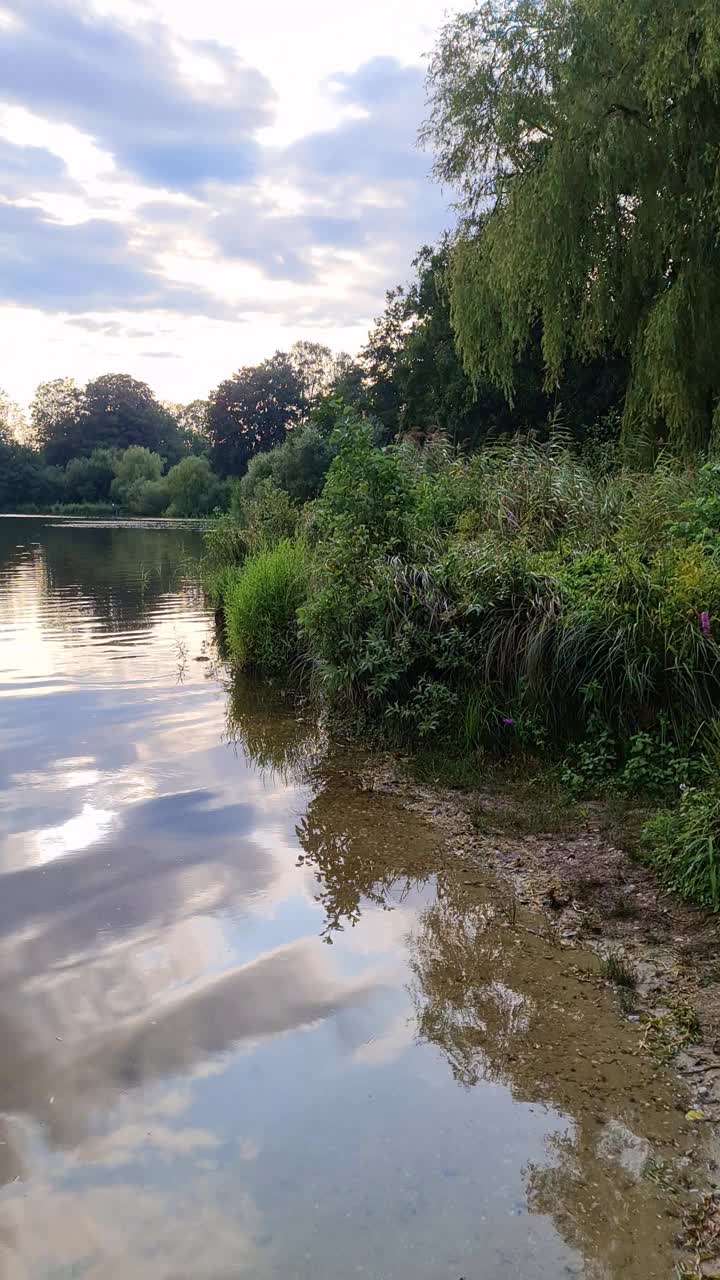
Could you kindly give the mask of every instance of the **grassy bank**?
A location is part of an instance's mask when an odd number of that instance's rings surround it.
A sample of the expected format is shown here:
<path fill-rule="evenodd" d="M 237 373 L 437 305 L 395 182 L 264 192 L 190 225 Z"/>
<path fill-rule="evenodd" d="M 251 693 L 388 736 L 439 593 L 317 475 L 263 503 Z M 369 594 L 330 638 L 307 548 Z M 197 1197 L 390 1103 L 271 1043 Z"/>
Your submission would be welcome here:
<path fill-rule="evenodd" d="M 618 467 L 609 457 L 582 458 L 557 441 L 542 447 L 523 444 L 485 448 L 470 459 L 454 456 L 440 442 L 378 450 L 367 431 L 357 425 L 343 432 L 320 498 L 299 509 L 283 491 L 268 484 L 237 519 L 219 521 L 208 537 L 206 581 L 223 613 L 230 657 L 237 665 L 306 680 L 320 701 L 365 734 L 453 761 L 466 777 L 498 762 L 545 776 L 549 766 L 570 799 L 611 792 L 653 799 L 661 809 L 643 833 L 643 855 L 672 886 L 715 910 L 720 904 L 716 846 L 720 833 L 720 739 L 715 725 L 720 708 L 720 465 L 661 458 L 650 472 Z"/>

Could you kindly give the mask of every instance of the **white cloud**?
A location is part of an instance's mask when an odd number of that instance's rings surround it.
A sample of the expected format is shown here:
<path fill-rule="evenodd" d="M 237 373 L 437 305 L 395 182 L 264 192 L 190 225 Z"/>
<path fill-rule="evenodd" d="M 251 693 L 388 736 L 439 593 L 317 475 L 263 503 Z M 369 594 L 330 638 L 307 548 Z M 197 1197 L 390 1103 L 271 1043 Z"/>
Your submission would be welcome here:
<path fill-rule="evenodd" d="M 10 50 L 12 73 L 0 89 L 0 140 L 10 156 L 5 238 L 0 238 L 0 340 L 6 353 L 4 378 L 11 396 L 27 404 L 38 381 L 68 374 L 81 381 L 105 371 L 127 371 L 149 382 L 161 397 L 178 401 L 205 394 L 237 366 L 257 360 L 303 336 L 320 339 L 336 349 L 357 350 L 388 289 L 407 274 L 414 249 L 439 233 L 449 219 L 440 195 L 428 180 L 429 159 L 414 148 L 423 112 L 422 60 L 443 18 L 443 0 L 370 1 L 354 11 L 329 0 L 274 0 L 252 8 L 208 0 L 201 8 L 187 0 L 103 0 L 80 10 L 68 0 L 36 0 L 43 12 L 28 21 L 28 0 L 10 0 L 4 11 L 17 20 L 0 31 Z M 42 74 L 52 64 L 58 77 Z"/>

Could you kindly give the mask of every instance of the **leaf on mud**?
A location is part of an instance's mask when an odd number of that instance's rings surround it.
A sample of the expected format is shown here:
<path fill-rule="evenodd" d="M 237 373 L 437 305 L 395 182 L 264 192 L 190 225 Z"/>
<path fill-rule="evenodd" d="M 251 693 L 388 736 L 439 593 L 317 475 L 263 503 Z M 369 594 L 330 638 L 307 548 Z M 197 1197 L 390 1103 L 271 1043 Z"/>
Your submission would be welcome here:
<path fill-rule="evenodd" d="M 705 1120 L 707 1118 L 705 1112 L 700 1109 L 691 1109 L 686 1112 L 686 1119 L 693 1122 Z"/>

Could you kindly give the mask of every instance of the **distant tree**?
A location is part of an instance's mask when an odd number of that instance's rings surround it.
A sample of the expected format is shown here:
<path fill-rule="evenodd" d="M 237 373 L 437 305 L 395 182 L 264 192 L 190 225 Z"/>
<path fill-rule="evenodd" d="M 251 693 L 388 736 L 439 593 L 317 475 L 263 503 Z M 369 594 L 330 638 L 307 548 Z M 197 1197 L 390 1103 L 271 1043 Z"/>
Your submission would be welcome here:
<path fill-rule="evenodd" d="M 631 377 L 625 404 L 626 428 L 664 423 L 676 436 L 693 443 L 707 441 L 714 417 L 720 427 L 720 165 L 720 25 L 717 0 L 485 0 L 446 24 L 430 66 L 430 117 L 423 135 L 435 151 L 437 178 L 459 194 L 462 221 L 450 275 L 453 320 L 466 369 L 476 378 L 489 379 L 512 398 L 519 359 L 540 332 L 546 391 L 554 392 L 570 359 L 594 359 L 610 348 L 629 358 Z"/>
<path fill-rule="evenodd" d="M 52 502 L 54 497 L 45 481 L 38 456 L 34 451 L 12 439 L 0 429 L 0 510 L 5 511 L 19 510 L 41 504 L 49 497 Z"/>
<path fill-rule="evenodd" d="M 136 445 L 160 454 L 168 462 L 177 461 L 182 450 L 177 424 L 173 417 L 157 400 L 148 385 L 124 374 L 106 374 L 86 384 L 83 397 L 85 416 L 83 432 L 86 448 L 81 452 L 90 452 L 97 447 L 126 449 Z"/>
<path fill-rule="evenodd" d="M 322 489 L 325 477 L 336 451 L 329 439 L 311 424 L 298 428 L 288 435 L 284 443 L 267 452 L 257 454 L 249 463 L 247 472 L 240 482 L 240 496 L 243 501 L 253 500 L 268 481 L 275 487 L 286 492 L 293 502 L 301 504 L 318 496 Z"/>
<path fill-rule="evenodd" d="M 210 443 L 208 428 L 209 399 L 197 399 L 185 404 L 164 402 L 163 407 L 169 412 L 176 422 L 183 451 L 194 456 L 203 456 L 209 453 Z"/>
<path fill-rule="evenodd" d="M 83 451 L 83 438 L 84 400 L 82 392 L 71 378 L 62 378 L 38 384 L 31 406 L 31 429 L 34 446 L 43 451 L 47 464 L 63 466 L 74 456 L 79 456 Z"/>
<path fill-rule="evenodd" d="M 135 445 L 130 447 L 117 457 L 115 465 L 115 476 L 111 488 L 111 497 L 128 511 L 135 514 L 151 514 L 147 511 L 148 495 L 145 490 L 148 485 L 154 485 L 153 498 L 157 498 L 158 486 L 164 483 L 162 479 L 162 457 L 144 447 Z M 164 502 L 161 511 L 167 503 L 167 492 L 164 490 Z"/>
<path fill-rule="evenodd" d="M 326 345 L 306 340 L 299 340 L 294 343 L 288 354 L 288 360 L 296 374 L 300 385 L 301 395 L 299 421 L 305 422 L 322 398 L 334 388 L 340 378 L 346 374 L 352 362 L 347 353 L 335 354 Z"/>
<path fill-rule="evenodd" d="M 107 374 L 88 382 L 83 391 L 70 379 L 58 379 L 38 386 L 31 410 L 34 438 L 51 465 L 66 465 L 72 458 L 87 457 L 97 448 L 121 450 L 136 445 L 158 452 L 171 463 L 181 456 L 182 446 L 175 418 L 157 401 L 147 384 L 123 374 Z"/>
<path fill-rule="evenodd" d="M 16 510 L 42 502 L 47 490 L 42 474 L 42 466 L 37 454 L 18 440 L 18 428 L 23 420 L 19 409 L 4 392 L 0 391 L 0 511 Z"/>
<path fill-rule="evenodd" d="M 302 414 L 303 394 L 301 382 L 287 354 L 277 351 L 274 356 L 258 365 L 243 368 L 222 383 L 210 397 L 208 417 L 208 430 L 211 442 L 211 460 L 216 471 L 222 476 L 243 474 L 251 458 L 260 451 L 270 449 L 284 440 L 286 432 L 298 423 Z"/>
<path fill-rule="evenodd" d="M 0 432 L 7 438 L 20 444 L 31 444 L 29 437 L 28 425 L 24 414 L 20 407 L 10 397 L 7 393 L 0 389 Z"/>
<path fill-rule="evenodd" d="M 220 485 L 206 457 L 186 457 L 170 470 L 166 478 L 167 491 L 170 501 L 169 514 L 179 517 L 190 517 L 208 514 L 221 500 Z"/>
<path fill-rule="evenodd" d="M 107 502 L 110 498 L 111 488 L 115 473 L 117 454 L 110 449 L 95 449 L 88 458 L 74 458 L 65 468 L 65 500 L 73 503 L 90 502 Z"/>

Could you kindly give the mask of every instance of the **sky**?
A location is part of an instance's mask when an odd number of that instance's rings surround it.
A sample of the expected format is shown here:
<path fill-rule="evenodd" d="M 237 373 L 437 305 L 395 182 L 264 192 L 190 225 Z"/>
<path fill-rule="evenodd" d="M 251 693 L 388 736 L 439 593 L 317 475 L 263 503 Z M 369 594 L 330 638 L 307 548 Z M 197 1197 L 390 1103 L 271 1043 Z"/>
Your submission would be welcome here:
<path fill-rule="evenodd" d="M 206 394 L 231 372 L 304 338 L 356 354 L 383 305 L 385 291 L 408 277 L 413 253 L 452 223 L 448 197 L 430 179 L 431 158 L 415 142 L 425 111 L 424 65 L 446 15 L 447 0 L 366 0 L 358 6 L 331 0 L 0 0 L 0 388 L 26 406 L 38 381 L 70 375 L 80 383 L 105 371 L 127 372 L 149 383 L 160 398 L 181 403 Z"/>

